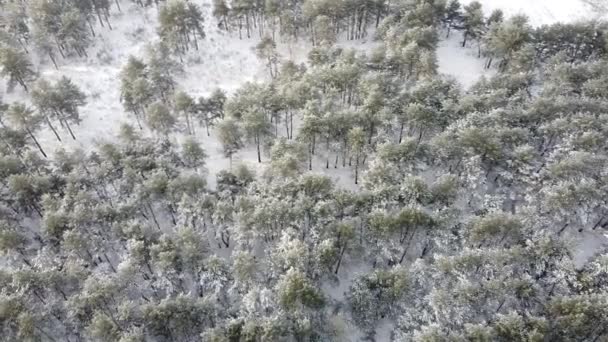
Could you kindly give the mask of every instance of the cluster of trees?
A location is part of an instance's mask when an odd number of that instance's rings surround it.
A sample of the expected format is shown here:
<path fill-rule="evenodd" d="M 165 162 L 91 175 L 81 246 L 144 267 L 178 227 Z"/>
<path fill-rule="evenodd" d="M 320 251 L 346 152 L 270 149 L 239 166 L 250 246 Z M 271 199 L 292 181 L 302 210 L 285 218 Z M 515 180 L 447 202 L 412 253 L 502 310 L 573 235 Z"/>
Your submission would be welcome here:
<path fill-rule="evenodd" d="M 462 47 L 466 46 L 467 42 L 473 40 L 477 42 L 479 57 L 484 57 L 487 61 L 486 67 L 490 68 L 494 60 L 500 60 L 499 69 L 503 70 L 514 60 L 528 59 L 527 63 L 540 63 L 559 53 L 566 55 L 571 62 L 603 57 L 608 51 L 606 36 L 608 30 L 608 26 L 603 22 L 586 21 L 567 24 L 559 23 L 533 28 L 528 22 L 527 16 L 518 15 L 505 19 L 502 10 L 496 10 L 485 19 L 481 3 L 477 1 L 470 2 L 467 6 L 462 6 L 458 0 L 450 0 L 446 6 L 442 22 L 449 36 L 452 29 L 460 30 L 463 35 Z"/>
<path fill-rule="evenodd" d="M 193 135 L 197 126 L 196 123 L 204 125 L 208 136 L 211 128 L 217 120 L 224 117 L 224 103 L 226 99 L 225 93 L 218 88 L 207 97 L 193 98 L 185 92 L 176 90 L 175 76 L 184 72 L 181 64 L 174 60 L 167 45 L 161 44 L 149 46 L 144 60 L 131 55 L 120 73 L 121 89 L 121 101 L 125 110 L 134 116 L 140 129 L 143 129 L 142 122 L 152 131 L 167 136 L 174 131 L 185 131 L 188 135 Z"/>
<path fill-rule="evenodd" d="M 60 135 L 52 122 L 59 123 L 61 127 L 67 130 L 73 139 L 77 140 L 70 124 L 80 124 L 79 107 L 86 105 L 86 96 L 69 78 L 63 77 L 54 84 L 44 79 L 40 79 L 35 85 L 31 95 L 35 110 L 25 104 L 20 102 L 13 103 L 9 106 L 0 104 L 0 125 L 4 131 L 5 136 L 3 142 L 19 159 L 23 158 L 23 145 L 28 137 L 46 159 L 47 155 L 35 134 L 41 127 L 43 123 L 53 132 L 58 141 L 62 141 Z"/>
<path fill-rule="evenodd" d="M 202 19 L 192 4 L 176 1 L 159 6 L 161 43 L 150 47 L 142 58 L 131 57 L 120 74 L 122 104 L 140 126 L 122 125 L 116 141 L 99 143 L 88 150 L 59 151 L 50 159 L 37 137 L 43 123 L 60 139 L 57 124 L 71 133 L 87 97 L 68 79 L 36 82 L 31 88 L 32 107 L 21 103 L 0 104 L 0 333 L 7 340 L 89 341 L 338 341 L 361 337 L 374 339 L 380 325 L 391 328 L 393 341 L 601 341 L 608 338 L 608 255 L 603 250 L 582 259 L 570 240 L 608 228 L 608 90 L 608 61 L 604 53 L 603 24 L 585 23 L 531 29 L 525 17 L 504 18 L 498 11 L 485 19 L 480 4 L 473 2 L 461 9 L 457 1 L 406 0 L 402 1 L 318 1 L 214 2 L 214 12 L 226 29 L 278 27 L 282 35 L 307 34 L 315 43 L 306 64 L 280 63 L 273 38 L 263 38 L 255 51 L 267 64 L 271 77 L 268 82 L 248 83 L 229 96 L 220 90 L 199 98 L 180 90 L 175 77 L 184 70 L 173 54 L 181 55 L 202 36 Z M 480 55 L 499 70 L 464 92 L 455 80 L 436 71 L 436 48 L 440 36 L 452 30 L 462 30 L 464 43 L 478 41 Z M 36 73 L 19 46 L 7 44 L 0 52 L 4 75 L 27 90 Z M 196 139 L 200 124 L 209 135 L 213 128 L 231 168 L 215 175 L 216 186 L 207 186 L 206 151 Z M 347 31 L 350 39 L 365 35 L 365 27 L 376 24 L 381 46 L 367 55 L 332 47 L 336 33 Z M 250 143 L 267 167 L 257 174 L 244 165 L 232 165 L 233 155 Z M 350 169 L 355 188 L 338 187 L 333 179 L 309 172 L 316 163 L 325 169 Z M 154 2 L 137 1 L 141 7 Z"/>
<path fill-rule="evenodd" d="M 114 7 L 119 11 L 121 10 L 119 1 L 101 0 L 34 0 L 25 2 L 21 1 L 0 2 L 2 13 L 0 25 L 0 65 L 11 82 L 16 82 L 25 87 L 31 76 L 25 69 L 31 69 L 29 54 L 33 46 L 40 56 L 47 56 L 58 69 L 58 57 L 67 58 L 74 56 L 88 57 L 87 50 L 93 43 L 96 36 L 95 23 L 112 31 L 110 10 Z M 203 14 L 200 8 L 195 4 L 182 0 L 175 0 L 167 3 L 157 0 L 132 0 L 144 8 L 153 4 L 159 7 L 159 23 L 158 32 L 162 42 L 180 57 L 191 47 L 198 49 L 198 40 L 205 38 Z"/>
<path fill-rule="evenodd" d="M 332 36 L 344 34 L 347 39 L 359 39 L 367 36 L 368 27 L 372 24 L 378 25 L 389 11 L 389 2 L 381 0 L 354 0 L 342 1 L 320 0 L 291 0 L 287 1 L 273 0 L 266 1 L 250 0 L 213 0 L 213 14 L 219 22 L 220 28 L 230 31 L 236 29 L 239 33 L 239 37 L 243 38 L 243 29 L 248 39 L 257 30 L 260 37 L 271 34 L 274 40 L 277 34 L 286 39 L 297 39 L 300 35 L 308 34 L 314 45 L 320 41 L 319 35 Z"/>
<path fill-rule="evenodd" d="M 189 2 L 178 0 L 180 1 L 171 1 L 166 5 L 161 7 L 159 13 L 159 24 L 158 33 L 161 41 L 172 48 L 172 50 L 181 56 L 193 45 L 197 50 L 199 49 L 198 38 L 203 39 L 205 36 L 203 24 L 204 20 L 201 10 L 197 5 Z"/>

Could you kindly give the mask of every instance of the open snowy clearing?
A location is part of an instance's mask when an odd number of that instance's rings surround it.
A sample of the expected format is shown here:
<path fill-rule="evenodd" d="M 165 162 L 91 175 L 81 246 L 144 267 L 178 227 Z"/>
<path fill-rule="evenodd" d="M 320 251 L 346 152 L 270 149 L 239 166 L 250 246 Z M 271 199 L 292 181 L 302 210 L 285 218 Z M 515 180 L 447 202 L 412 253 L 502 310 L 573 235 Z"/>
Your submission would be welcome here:
<path fill-rule="evenodd" d="M 589 1 L 581 0 L 481 0 L 484 11 L 488 14 L 497 9 L 502 9 L 506 16 L 510 16 L 518 14 L 524 14 L 528 16 L 532 24 L 536 26 L 551 24 L 557 22 L 574 22 L 580 20 L 600 19 L 606 14 L 598 7 L 590 5 L 594 1 L 598 4 L 602 4 L 603 0 L 593 0 Z M 474 0 L 464 0 L 460 3 L 466 4 Z"/>

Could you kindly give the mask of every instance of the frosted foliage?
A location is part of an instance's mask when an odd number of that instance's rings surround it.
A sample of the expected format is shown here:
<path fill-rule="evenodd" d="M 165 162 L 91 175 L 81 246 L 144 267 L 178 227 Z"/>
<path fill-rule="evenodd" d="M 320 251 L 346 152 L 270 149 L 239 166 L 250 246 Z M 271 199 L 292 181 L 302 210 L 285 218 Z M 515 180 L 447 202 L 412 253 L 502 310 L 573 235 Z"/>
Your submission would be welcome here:
<path fill-rule="evenodd" d="M 265 0 L 60 0 L 0 1 L 0 328 L 2 341 L 301 341 L 567 341 L 596 342 L 608 339 L 608 142 L 608 33 L 602 1 L 445 0 Z"/>

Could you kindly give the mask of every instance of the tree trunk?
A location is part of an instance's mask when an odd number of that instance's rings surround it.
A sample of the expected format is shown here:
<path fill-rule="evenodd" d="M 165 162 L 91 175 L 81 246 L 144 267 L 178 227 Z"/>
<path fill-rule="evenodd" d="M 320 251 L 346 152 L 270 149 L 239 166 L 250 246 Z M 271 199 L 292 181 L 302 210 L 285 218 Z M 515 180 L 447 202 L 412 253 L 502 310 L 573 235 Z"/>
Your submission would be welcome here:
<path fill-rule="evenodd" d="M 330 150 L 330 143 L 329 136 L 326 141 L 326 169 L 329 169 Z"/>
<path fill-rule="evenodd" d="M 312 169 L 312 154 L 313 156 L 312 149 L 313 149 L 312 144 L 309 147 L 309 154 L 308 152 L 309 159 L 308 157 L 309 161 L 309 171 L 313 170 Z"/>
<path fill-rule="evenodd" d="M 104 17 L 108 26 L 109 29 L 112 30 L 113 30 L 113 29 L 109 21 L 109 17 L 108 13 L 104 13 Z"/>
<path fill-rule="evenodd" d="M 294 113 L 290 112 L 290 134 L 289 139 L 293 139 L 293 114 Z"/>
<path fill-rule="evenodd" d="M 257 152 L 258 162 L 261 163 L 262 161 L 261 156 L 260 143 L 260 139 L 259 135 L 256 135 L 256 139 L 255 137 L 256 142 Z"/>
<path fill-rule="evenodd" d="M 48 158 L 47 154 L 45 152 L 35 137 L 29 129 L 30 128 L 26 128 L 26 130 L 28 134 L 32 139 L 37 147 L 38 147 L 40 151 L 45 158 Z"/>
<path fill-rule="evenodd" d="M 53 126 L 48 117 L 48 116 L 45 115 L 45 119 L 47 123 L 47 124 L 54 134 L 58 140 L 58 141 L 62 142 L 62 141 L 56 130 Z"/>
<path fill-rule="evenodd" d="M 185 113 L 185 117 L 187 126 L 187 131 L 189 135 L 192 135 L 192 131 L 189 117 L 188 113 Z"/>
<path fill-rule="evenodd" d="M 66 121 L 68 120 L 64 120 L 65 125 L 68 130 L 70 134 L 74 141 L 75 139 L 76 141 L 76 138 L 68 122 Z"/>
<path fill-rule="evenodd" d="M 161 228 L 155 214 L 151 204 L 152 203 L 148 202 L 147 205 L 149 209 L 154 222 L 158 229 L 159 230 L 161 230 Z"/>
<path fill-rule="evenodd" d="M 359 162 L 360 158 L 358 153 L 356 157 L 355 172 L 355 184 L 358 184 L 359 165 Z"/>
<path fill-rule="evenodd" d="M 286 136 L 288 140 L 289 138 L 289 111 L 288 109 L 285 113 L 285 120 Z"/>
<path fill-rule="evenodd" d="M 343 256 L 345 252 L 346 248 L 346 243 L 342 248 L 340 254 L 336 267 L 334 273 L 335 274 L 337 275 L 342 262 Z"/>
<path fill-rule="evenodd" d="M 50 50 L 48 54 L 56 70 L 57 69 L 58 71 L 58 66 L 55 58 L 54 57 L 53 53 Z"/>

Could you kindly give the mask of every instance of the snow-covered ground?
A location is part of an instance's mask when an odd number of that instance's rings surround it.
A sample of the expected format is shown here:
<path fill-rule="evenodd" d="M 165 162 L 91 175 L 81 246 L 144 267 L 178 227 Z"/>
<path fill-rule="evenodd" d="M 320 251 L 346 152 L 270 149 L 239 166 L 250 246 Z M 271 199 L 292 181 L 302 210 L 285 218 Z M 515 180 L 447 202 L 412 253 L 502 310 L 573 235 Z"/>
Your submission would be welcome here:
<path fill-rule="evenodd" d="M 39 72 L 42 77 L 52 80 L 67 76 L 88 95 L 87 104 L 81 111 L 82 123 L 76 129 L 77 141 L 72 141 L 64 131 L 64 142 L 59 143 L 48 129 L 40 133 L 40 140 L 47 150 L 78 147 L 88 150 L 98 141 L 113 139 L 121 122 L 134 123 L 132 116 L 124 111 L 120 102 L 120 91 L 119 72 L 130 55 L 143 56 L 146 46 L 156 41 L 157 8 L 143 9 L 132 3 L 123 2 L 122 13 L 113 8 L 111 22 L 113 29 L 96 27 L 97 34 L 94 46 L 89 49 L 89 57 L 80 59 L 59 60 L 59 70 L 55 69 L 49 61 L 42 62 Z M 185 59 L 185 73 L 178 78 L 178 87 L 195 96 L 207 95 L 215 89 L 220 88 L 230 93 L 236 90 L 245 82 L 260 82 L 268 78 L 264 65 L 255 56 L 254 47 L 258 40 L 256 34 L 250 39 L 239 39 L 237 34 L 220 31 L 211 15 L 211 0 L 195 0 L 205 11 L 207 37 L 202 43 L 199 51 Z M 538 25 L 559 21 L 569 21 L 601 14 L 583 0 L 482 0 L 484 7 L 488 12 L 496 8 L 503 8 L 508 15 L 522 12 L 530 16 L 533 23 Z M 456 32 L 441 42 L 438 51 L 440 72 L 453 76 L 466 88 L 474 84 L 480 75 L 491 73 L 483 68 L 483 60 L 477 58 L 475 46 L 464 49 L 459 46 L 460 34 Z M 208 166 L 210 173 L 210 182 L 213 183 L 215 173 L 228 167 L 228 162 L 219 151 L 220 146 L 213 134 L 208 138 L 201 129 L 198 133 L 198 137 L 209 155 Z M 304 62 L 311 46 L 309 41 L 301 40 L 295 42 L 278 44 L 282 59 Z M 5 102 L 20 101 L 29 102 L 29 95 L 18 87 L 9 92 L 2 81 L 1 88 Z M 378 44 L 371 40 L 371 33 L 368 40 L 339 42 L 341 46 L 367 52 Z M 346 185 L 350 170 L 326 170 L 317 162 L 316 171 L 332 175 Z M 249 164 L 256 164 L 250 149 L 244 149 L 235 158 Z M 586 0 L 600 2 L 605 0 Z"/>
<path fill-rule="evenodd" d="M 87 96 L 87 103 L 81 110 L 81 124 L 75 128 L 76 141 L 72 140 L 66 132 L 60 132 L 64 142 L 58 142 L 50 130 L 43 128 L 39 135 L 39 140 L 47 151 L 53 152 L 60 148 L 70 149 L 79 148 L 90 150 L 97 142 L 114 140 L 121 123 L 129 123 L 135 126 L 134 118 L 123 110 L 120 100 L 119 72 L 130 56 L 143 57 L 146 47 L 158 40 L 156 29 L 158 25 L 156 8 L 143 9 L 133 3 L 123 1 L 121 13 L 114 7 L 110 21 L 113 29 L 95 26 L 96 34 L 94 45 L 89 49 L 87 58 L 71 58 L 67 60 L 59 60 L 59 70 L 55 69 L 50 61 L 40 60 L 38 71 L 41 77 L 54 81 L 63 76 L 70 78 Z M 262 82 L 268 79 L 268 73 L 263 63 L 256 57 L 254 49 L 260 38 L 255 31 L 250 39 L 239 39 L 237 32 L 228 33 L 217 28 L 217 23 L 211 14 L 211 0 L 195 0 L 203 9 L 206 21 L 205 28 L 207 37 L 200 44 L 200 49 L 184 59 L 184 74 L 177 77 L 178 88 L 195 97 L 204 96 L 219 88 L 231 94 L 246 82 Z M 221 147 L 213 131 L 209 138 L 201 127 L 196 135 L 208 154 L 207 167 L 209 174 L 208 181 L 212 187 L 215 182 L 215 174 L 221 170 L 229 168 L 229 161 L 221 153 Z M 305 62 L 311 47 L 310 41 L 300 40 L 296 42 L 279 42 L 278 49 L 282 60 L 292 60 L 299 63 Z M 313 171 L 329 175 L 341 186 L 353 187 L 350 169 L 324 169 L 324 160 L 319 159 L 313 166 Z M 0 81 L 0 94 L 6 103 L 17 101 L 30 103 L 29 95 L 19 87 L 9 90 L 5 88 L 5 83 Z M 253 148 L 242 149 L 235 157 L 236 162 L 241 162 L 260 170 Z M 338 44 L 345 48 L 353 48 L 366 52 L 378 44 L 371 41 L 372 33 L 369 40 L 343 41 Z M 151 134 L 144 129 L 144 134 Z"/>
<path fill-rule="evenodd" d="M 462 48 L 462 34 L 459 32 L 452 32 L 448 38 L 440 41 L 437 52 L 439 72 L 456 78 L 462 86 L 466 89 L 475 84 L 482 75 L 490 76 L 496 72 L 492 69 L 489 70 L 484 68 L 484 59 L 477 57 L 477 49 L 474 43 L 470 43 L 466 48 Z"/>
<path fill-rule="evenodd" d="M 608 13 L 608 0 L 478 0 L 483 6 L 484 11 L 488 16 L 493 10 L 501 9 L 507 17 L 512 15 L 523 14 L 528 16 L 532 25 L 537 26 L 547 25 L 558 22 L 575 22 L 580 20 L 605 19 Z M 454 76 L 461 84 L 466 89 L 475 83 L 481 75 L 491 76 L 495 71 L 484 69 L 484 60 L 477 57 L 477 47 L 475 42 L 470 42 L 469 47 L 465 49 L 461 48 L 462 36 L 461 32 L 452 32 L 449 38 L 441 40 L 437 52 L 439 64 L 439 72 L 445 74 Z M 461 4 L 466 5 L 474 0 L 462 0 Z"/>
<path fill-rule="evenodd" d="M 606 0 L 477 0 L 483 5 L 484 11 L 488 14 L 497 9 L 501 9 L 508 16 L 519 14 L 524 14 L 528 16 L 532 24 L 536 26 L 546 25 L 558 22 L 573 22 L 579 20 L 599 19 L 606 14 L 601 8 L 606 5 Z M 461 0 L 461 4 L 467 4 L 475 0 Z"/>
<path fill-rule="evenodd" d="M 62 132 L 63 142 L 59 143 L 50 131 L 42 130 L 39 134 L 39 140 L 49 152 L 62 148 L 81 148 L 89 151 L 95 142 L 113 140 L 121 123 L 135 124 L 133 117 L 125 112 L 120 102 L 120 71 L 130 55 L 142 57 L 147 45 L 157 40 L 157 10 L 153 8 L 145 10 L 125 0 L 122 4 L 122 13 L 113 8 L 111 22 L 113 29 L 96 27 L 97 34 L 95 46 L 90 49 L 88 58 L 59 61 L 59 70 L 55 69 L 49 61 L 43 63 L 38 71 L 42 77 L 52 80 L 67 76 L 87 94 L 89 103 L 81 109 L 82 123 L 74 130 L 78 140 L 73 142 L 66 132 Z M 247 82 L 262 82 L 268 78 L 265 66 L 255 56 L 254 48 L 259 39 L 256 34 L 250 39 L 239 39 L 237 33 L 227 33 L 218 29 L 215 21 L 211 16 L 211 0 L 192 0 L 203 7 L 206 17 L 206 37 L 197 53 L 185 59 L 185 73 L 177 78 L 179 88 L 196 97 L 208 95 L 217 87 L 231 93 Z M 598 18 L 605 15 L 604 11 L 588 3 L 593 2 L 602 5 L 603 0 L 482 0 L 486 13 L 499 8 L 509 15 L 523 13 L 529 16 L 533 25 L 549 24 L 558 21 L 570 22 L 582 19 Z M 466 89 L 475 83 L 481 75 L 490 75 L 494 72 L 483 68 L 483 59 L 477 58 L 477 48 L 474 42 L 467 48 L 460 47 L 461 33 L 453 32 L 450 38 L 441 41 L 438 49 L 439 69 L 441 73 L 454 76 Z M 213 187 L 218 171 L 229 168 L 229 161 L 221 154 L 221 147 L 214 132 L 208 137 L 201 127 L 197 132 L 197 137 L 207 152 L 208 183 Z M 319 155 L 313 165 L 313 171 L 328 175 L 336 180 L 338 186 L 354 188 L 351 168 L 325 168 L 324 155 Z M 341 270 L 341 283 L 332 285 L 328 284 L 323 288 L 333 300 L 342 300 L 346 291 L 357 273 L 354 267 L 346 263 Z M 597 233 L 587 233 L 578 243 L 577 265 L 587 259 L 606 243 Z M 311 46 L 309 41 L 301 41 L 279 44 L 279 51 L 283 60 L 290 59 L 303 63 Z M 29 95 L 18 87 L 9 92 L 5 87 L 4 82 L 0 82 L 0 93 L 5 102 L 21 101 L 29 102 Z M 235 155 L 235 163 L 242 162 L 260 171 L 254 147 L 248 146 Z M 378 44 L 371 40 L 371 34 L 369 40 L 341 42 L 341 46 L 367 52 Z M 384 321 L 377 337 L 378 341 L 388 341 L 391 329 L 390 323 Z M 461 0 L 466 3 L 473 0 Z"/>

